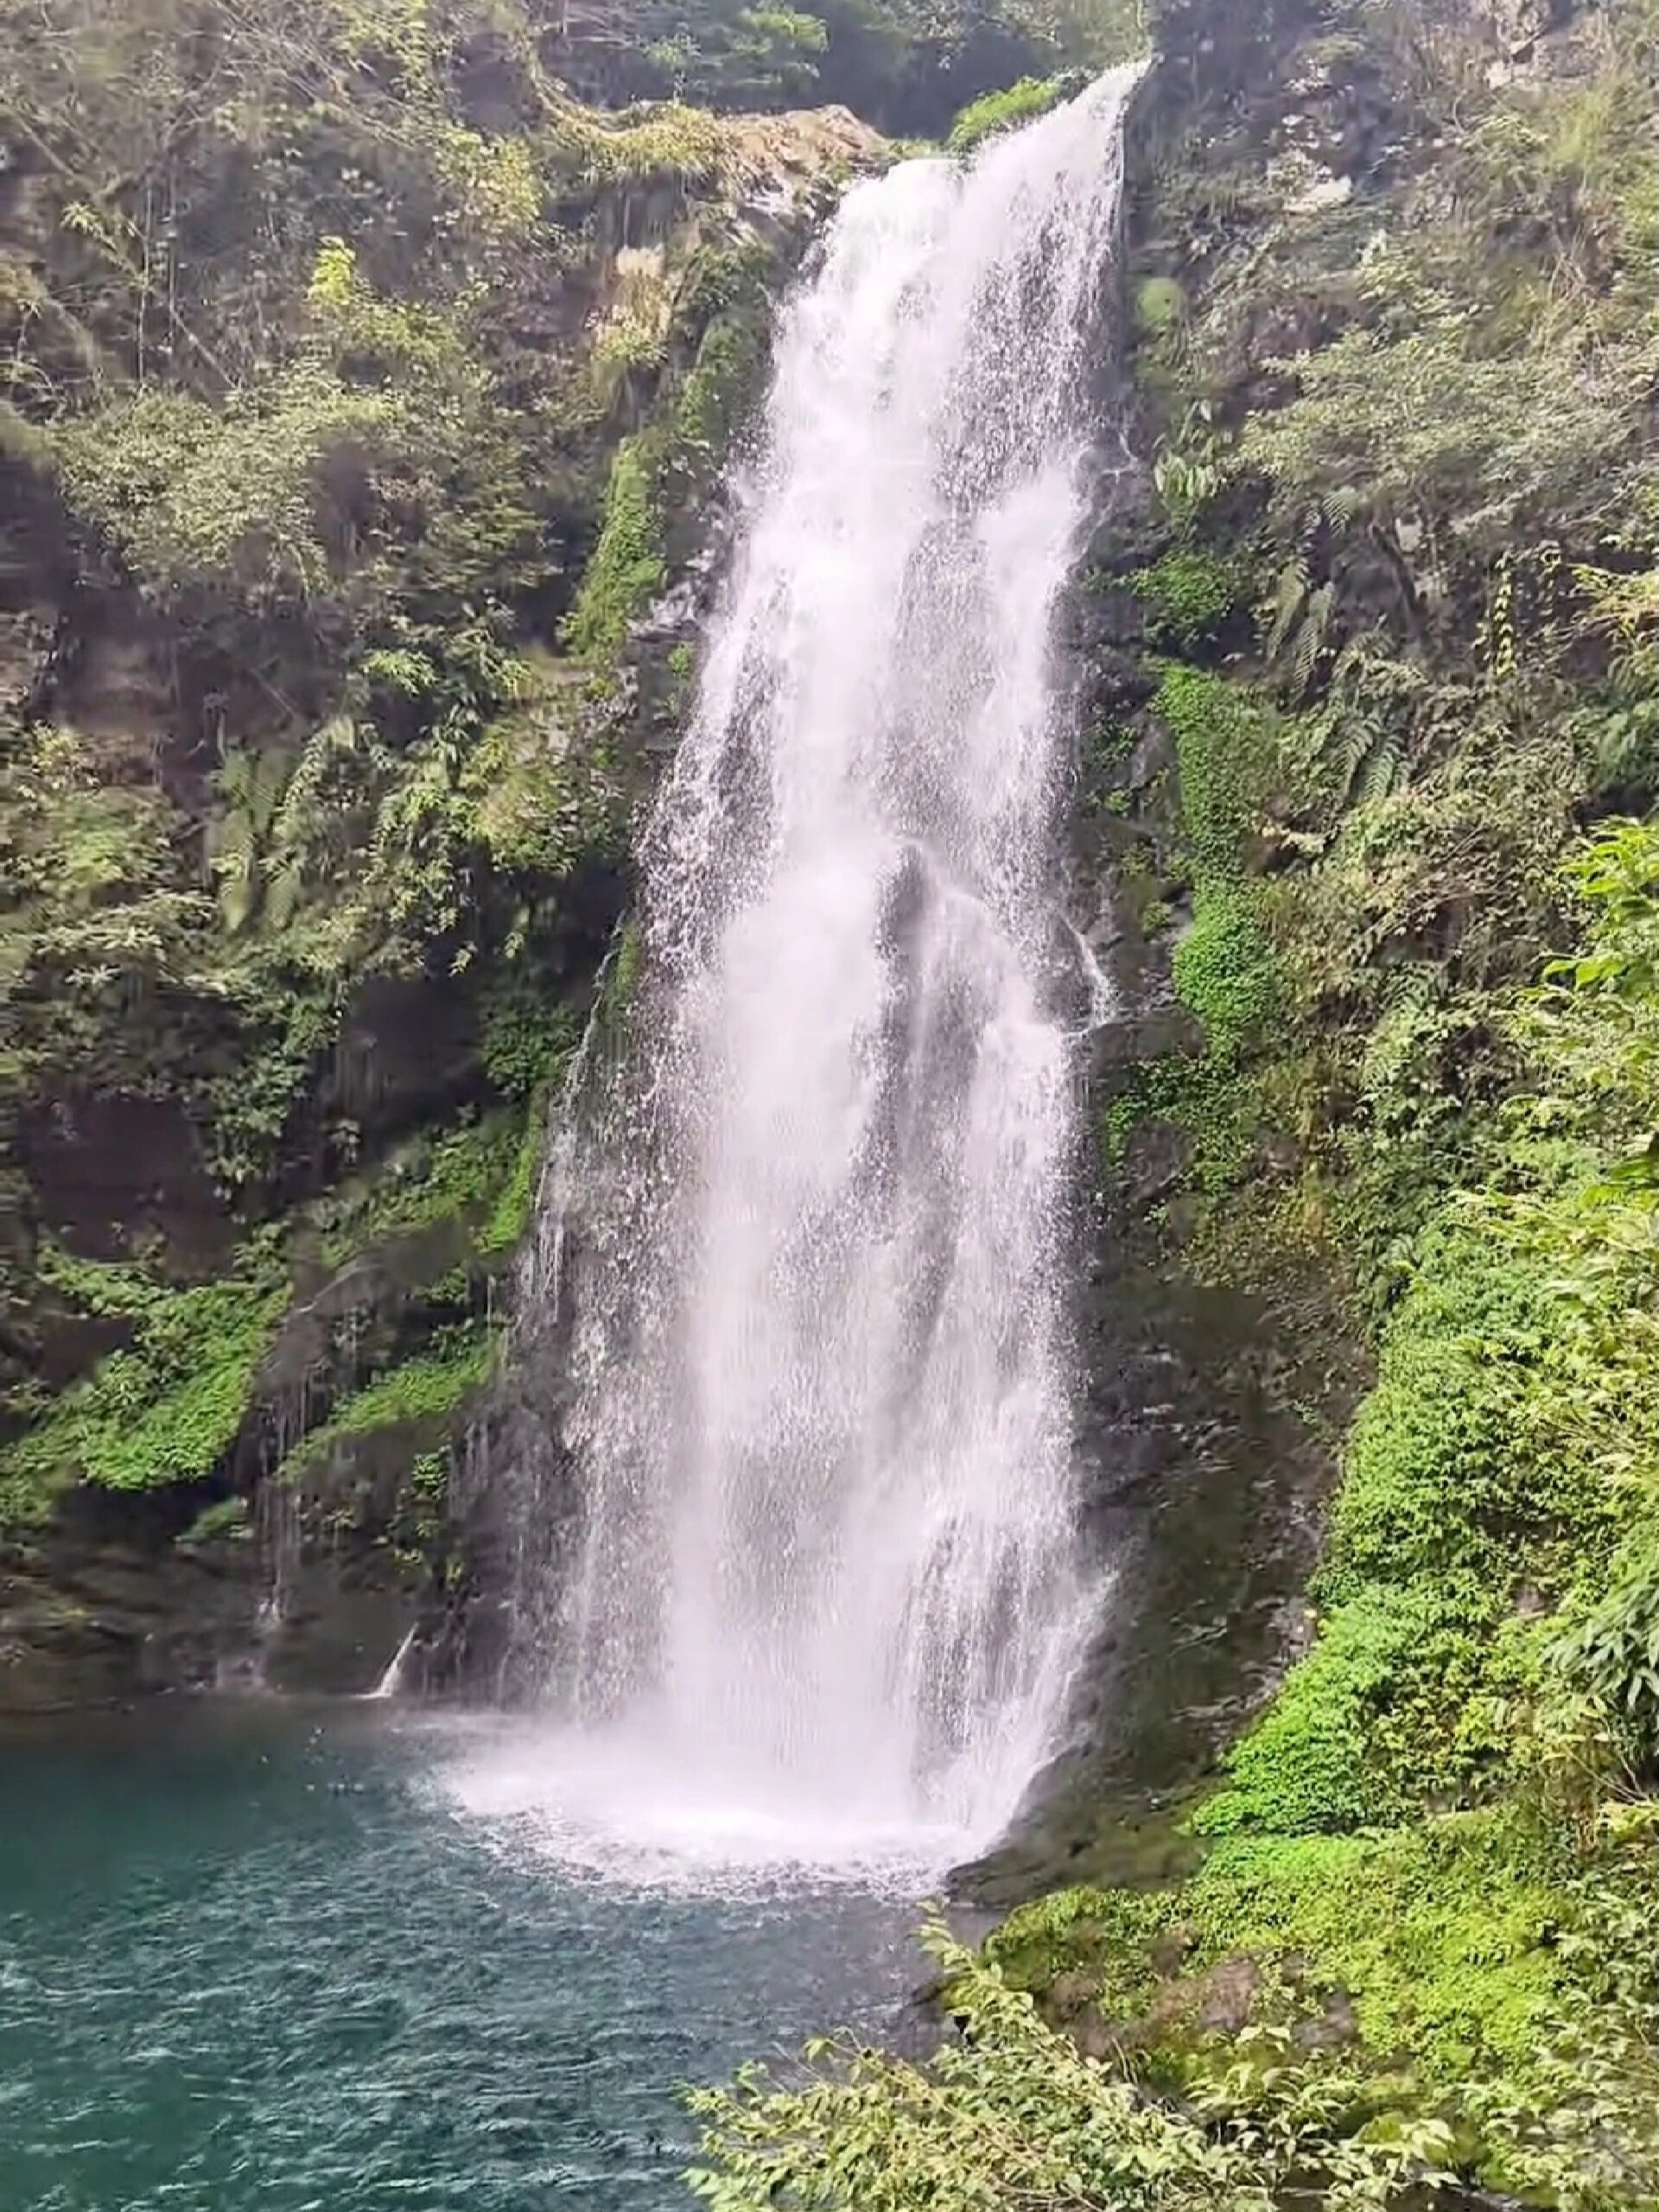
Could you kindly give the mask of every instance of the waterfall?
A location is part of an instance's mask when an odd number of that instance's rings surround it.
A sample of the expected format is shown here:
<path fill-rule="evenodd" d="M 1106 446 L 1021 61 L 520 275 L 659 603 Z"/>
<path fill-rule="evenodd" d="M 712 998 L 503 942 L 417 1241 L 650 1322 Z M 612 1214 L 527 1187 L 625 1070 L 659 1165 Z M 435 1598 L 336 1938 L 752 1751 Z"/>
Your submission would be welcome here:
<path fill-rule="evenodd" d="M 1052 1744 L 1095 1598 L 1077 1560 L 1065 1285 L 1077 1075 L 1065 1020 L 1056 839 L 1072 746 L 1050 632 L 1095 498 L 1102 426 L 1090 386 L 1120 213 L 1124 111 L 1138 73 L 1125 69 L 963 165 L 914 159 L 848 192 L 812 274 L 782 311 L 765 419 L 734 486 L 739 520 L 726 590 L 707 630 L 696 707 L 643 834 L 638 973 L 620 1055 L 551 1177 L 516 1357 L 555 1471 L 537 1493 L 557 1538 L 527 1537 L 518 1620 L 540 1699 L 641 1799 L 683 1797 L 803 1834 L 932 1831 L 977 1843 L 1001 1829 Z"/>

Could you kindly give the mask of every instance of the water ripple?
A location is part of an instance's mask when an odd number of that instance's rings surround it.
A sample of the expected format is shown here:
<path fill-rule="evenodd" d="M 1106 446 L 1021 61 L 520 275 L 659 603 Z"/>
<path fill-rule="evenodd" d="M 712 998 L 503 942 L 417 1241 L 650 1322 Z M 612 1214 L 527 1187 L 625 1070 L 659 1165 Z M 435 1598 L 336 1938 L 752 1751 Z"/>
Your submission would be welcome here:
<path fill-rule="evenodd" d="M 687 2202 L 677 2178 L 690 2145 L 675 2088 L 842 2018 L 875 2027 L 916 1977 L 910 1896 L 749 1867 L 741 1881 L 647 1883 L 637 1864 L 623 1880 L 561 1865 L 546 1834 L 480 1818 L 453 1789 L 478 1743 L 346 1716 L 316 1726 L 256 1711 L 104 1732 L 71 1742 L 0 1742 L 0 2192 L 10 2212 L 654 2212 Z"/>

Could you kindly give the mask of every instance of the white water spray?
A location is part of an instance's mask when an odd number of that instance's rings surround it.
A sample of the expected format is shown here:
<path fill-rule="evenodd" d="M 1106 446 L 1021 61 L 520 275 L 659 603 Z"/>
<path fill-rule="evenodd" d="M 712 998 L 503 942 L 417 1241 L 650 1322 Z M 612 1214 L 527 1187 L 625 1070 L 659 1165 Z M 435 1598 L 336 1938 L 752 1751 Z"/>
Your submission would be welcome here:
<path fill-rule="evenodd" d="M 771 395 L 692 722 L 658 796 L 643 849 L 643 970 L 619 1078 L 552 1178 L 518 1353 L 521 1373 L 557 1366 L 558 1399 L 540 1414 L 559 1489 L 577 1506 L 519 1599 L 539 1694 L 567 1721 L 555 1788 L 593 1785 L 624 1825 L 741 1831 L 820 1857 L 851 1839 L 935 1835 L 947 1850 L 989 1841 L 1050 1749 L 1092 1606 L 1077 1570 L 1064 1278 L 1076 1075 L 1057 982 L 1054 841 L 1070 749 L 1050 638 L 1058 597 L 1081 550 L 1099 431 L 1088 375 L 1120 214 L 1124 111 L 1138 73 L 1124 70 L 962 168 L 912 161 L 847 194 L 817 272 L 783 314 Z"/>
<path fill-rule="evenodd" d="M 385 1701 L 396 1699 L 404 1692 L 408 1665 L 418 1640 L 418 1627 L 411 1627 L 404 1635 L 373 1688 L 365 1694 L 371 1701 Z"/>

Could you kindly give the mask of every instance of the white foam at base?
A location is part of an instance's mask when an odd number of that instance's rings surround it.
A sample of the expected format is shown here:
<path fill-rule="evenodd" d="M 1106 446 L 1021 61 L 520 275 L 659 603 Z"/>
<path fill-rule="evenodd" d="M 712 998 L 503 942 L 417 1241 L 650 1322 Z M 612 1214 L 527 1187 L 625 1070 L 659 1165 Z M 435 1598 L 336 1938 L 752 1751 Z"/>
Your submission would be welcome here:
<path fill-rule="evenodd" d="M 569 1877 L 602 1880 L 626 1889 L 700 1894 L 824 1885 L 923 1898 L 971 1852 L 976 1840 L 963 1829 L 892 1821 L 875 1802 L 830 1815 L 817 1803 L 762 1792 L 753 1776 L 715 1771 L 674 1777 L 658 1790 L 641 1788 L 672 1751 L 646 1730 L 587 1732 L 539 1720 L 493 1716 L 425 1724 L 445 1737 L 430 1776 L 442 1798 L 498 1847 L 518 1857 L 541 1859 Z"/>

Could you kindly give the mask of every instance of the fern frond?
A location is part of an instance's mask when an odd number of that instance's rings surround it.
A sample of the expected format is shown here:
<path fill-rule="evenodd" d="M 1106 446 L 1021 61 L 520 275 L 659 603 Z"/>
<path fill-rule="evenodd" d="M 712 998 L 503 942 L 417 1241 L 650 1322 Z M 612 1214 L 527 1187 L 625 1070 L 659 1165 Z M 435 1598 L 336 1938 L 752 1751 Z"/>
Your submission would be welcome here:
<path fill-rule="evenodd" d="M 305 889 L 304 869 L 297 856 L 287 856 L 272 872 L 267 887 L 265 902 L 266 918 L 272 929 L 280 931 L 288 928 L 303 903 Z"/>
<path fill-rule="evenodd" d="M 259 856 L 250 837 L 233 835 L 232 841 L 223 847 L 215 860 L 220 917 L 228 935 L 240 935 L 252 920 L 259 907 L 263 874 Z M 233 832 L 245 830 L 245 818 L 237 817 L 231 825 Z"/>
<path fill-rule="evenodd" d="M 1335 586 L 1328 580 L 1309 594 L 1291 658 L 1291 675 L 1297 691 L 1305 692 L 1309 688 L 1325 650 L 1325 640 L 1335 603 Z"/>
<path fill-rule="evenodd" d="M 1310 580 L 1305 562 L 1298 555 L 1285 564 L 1275 581 L 1273 594 L 1265 611 L 1271 617 L 1265 645 L 1266 657 L 1271 661 L 1278 659 L 1310 592 Z"/>
<path fill-rule="evenodd" d="M 1399 741 L 1392 732 L 1380 730 L 1365 759 L 1356 795 L 1356 804 L 1362 807 L 1374 805 L 1392 795 L 1404 781 L 1404 760 Z"/>
<path fill-rule="evenodd" d="M 1374 751 L 1374 734 L 1366 723 L 1357 718 L 1347 723 L 1338 759 L 1339 804 L 1345 810 L 1353 799 L 1357 782 L 1360 779 L 1363 767 Z"/>

